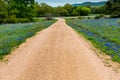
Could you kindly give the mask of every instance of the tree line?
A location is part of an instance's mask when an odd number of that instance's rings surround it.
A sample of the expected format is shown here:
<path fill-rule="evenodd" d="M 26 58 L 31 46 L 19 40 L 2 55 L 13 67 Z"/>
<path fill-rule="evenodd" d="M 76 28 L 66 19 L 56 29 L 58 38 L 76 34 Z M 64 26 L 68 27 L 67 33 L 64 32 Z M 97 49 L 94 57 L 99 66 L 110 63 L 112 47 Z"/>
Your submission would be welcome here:
<path fill-rule="evenodd" d="M 10 23 L 23 22 L 27 22 L 34 21 L 33 17 L 46 17 L 46 16 L 50 17 L 55 16 L 55 17 L 60 16 L 86 16 L 90 14 L 108 14 L 118 16 L 120 16 L 120 0 L 108 0 L 104 6 L 96 7 L 92 7 L 88 5 L 89 6 L 74 6 L 69 4 L 65 4 L 64 6 L 53 7 L 45 3 L 40 3 L 40 4 L 34 0 L 0 0 L 0 24 L 3 23 Z"/>
<path fill-rule="evenodd" d="M 37 15 L 37 16 L 41 17 L 42 16 L 46 16 L 46 14 L 50 14 L 54 16 L 80 16 L 78 15 L 84 16 L 90 14 L 91 12 L 90 8 L 84 6 L 80 7 L 82 6 L 73 6 L 69 4 L 65 4 L 64 6 L 52 7 L 48 5 L 45 3 L 40 3 L 42 4 L 37 4 L 37 13 L 36 11 Z"/>

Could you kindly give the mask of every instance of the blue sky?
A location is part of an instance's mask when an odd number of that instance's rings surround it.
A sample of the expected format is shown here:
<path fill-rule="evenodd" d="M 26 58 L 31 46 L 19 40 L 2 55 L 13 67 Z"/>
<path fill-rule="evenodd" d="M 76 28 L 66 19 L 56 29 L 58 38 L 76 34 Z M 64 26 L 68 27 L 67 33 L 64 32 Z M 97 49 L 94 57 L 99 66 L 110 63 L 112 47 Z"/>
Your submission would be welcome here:
<path fill-rule="evenodd" d="M 92 2 L 107 1 L 105 0 L 36 0 L 37 2 L 42 3 L 46 3 L 52 6 L 58 6 L 63 5 L 67 3 L 74 4 L 74 3 L 78 3 L 89 2 L 87 1 Z"/>

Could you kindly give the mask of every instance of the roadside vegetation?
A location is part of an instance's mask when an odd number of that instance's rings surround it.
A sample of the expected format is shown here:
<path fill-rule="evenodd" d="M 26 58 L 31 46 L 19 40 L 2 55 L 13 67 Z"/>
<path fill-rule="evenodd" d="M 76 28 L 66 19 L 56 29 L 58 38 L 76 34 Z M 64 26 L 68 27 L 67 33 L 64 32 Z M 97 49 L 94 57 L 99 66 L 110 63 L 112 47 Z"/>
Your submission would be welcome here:
<path fill-rule="evenodd" d="M 67 19 L 67 24 L 77 31 L 79 33 L 83 35 L 94 44 L 94 46 L 98 48 L 102 51 L 111 56 L 111 57 L 113 61 L 116 61 L 120 63 L 120 36 L 119 31 L 120 33 L 120 28 L 119 19 L 82 19 L 84 20 L 78 19 Z"/>
<path fill-rule="evenodd" d="M 17 47 L 22 43 L 28 38 L 31 37 L 37 33 L 35 32 L 37 32 L 48 27 L 56 21 L 57 20 L 53 20 L 45 21 L 47 20 L 43 20 L 39 22 L 25 23 L 10 24 L 8 24 L 0 25 L 0 59 L 1 59 L 6 55 L 10 53 L 13 49 Z"/>
<path fill-rule="evenodd" d="M 120 1 L 118 0 L 108 0 L 104 6 L 96 7 L 86 6 L 90 8 L 92 14 L 89 16 L 80 16 L 77 18 L 66 19 L 66 23 L 69 25 L 79 33 L 83 35 L 94 44 L 95 47 L 99 49 L 103 52 L 110 56 L 113 61 L 116 61 L 120 63 L 120 33 L 119 35 L 120 29 Z"/>

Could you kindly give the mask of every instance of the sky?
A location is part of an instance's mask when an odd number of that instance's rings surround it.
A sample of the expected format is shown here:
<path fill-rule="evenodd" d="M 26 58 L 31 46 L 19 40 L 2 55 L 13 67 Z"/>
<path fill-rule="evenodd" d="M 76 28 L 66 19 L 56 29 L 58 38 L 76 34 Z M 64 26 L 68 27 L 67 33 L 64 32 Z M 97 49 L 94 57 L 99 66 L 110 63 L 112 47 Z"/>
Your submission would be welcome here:
<path fill-rule="evenodd" d="M 55 7 L 56 6 L 61 6 L 67 3 L 73 4 L 76 3 L 91 2 L 96 2 L 105 1 L 107 0 L 36 0 L 36 2 L 42 3 L 46 3 L 50 5 Z"/>

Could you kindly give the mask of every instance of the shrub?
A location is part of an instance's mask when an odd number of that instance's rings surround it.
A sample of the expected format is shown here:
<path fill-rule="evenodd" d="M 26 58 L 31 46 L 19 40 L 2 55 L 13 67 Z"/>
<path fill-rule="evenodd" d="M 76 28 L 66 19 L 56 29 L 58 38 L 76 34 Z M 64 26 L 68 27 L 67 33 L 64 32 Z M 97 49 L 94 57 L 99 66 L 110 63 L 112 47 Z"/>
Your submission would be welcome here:
<path fill-rule="evenodd" d="M 100 19 L 102 17 L 98 16 L 95 16 L 95 19 Z"/>
<path fill-rule="evenodd" d="M 46 13 L 45 15 L 47 20 L 52 20 L 52 16 L 54 16 L 50 13 Z"/>
<path fill-rule="evenodd" d="M 7 23 L 16 23 L 17 21 L 17 19 L 15 15 L 11 15 L 13 16 L 9 16 L 7 19 Z"/>
<path fill-rule="evenodd" d="M 95 16 L 95 19 L 106 18 L 104 14 L 99 14 L 101 15 Z"/>
<path fill-rule="evenodd" d="M 7 22 L 7 19 L 5 18 L 0 18 L 0 24 L 3 24 Z"/>
<path fill-rule="evenodd" d="M 27 18 L 20 18 L 19 17 L 18 22 L 25 23 L 26 23 L 31 21 Z"/>
<path fill-rule="evenodd" d="M 91 13 L 91 9 L 87 7 L 82 7 L 81 14 L 82 16 L 86 16 Z"/>
<path fill-rule="evenodd" d="M 81 15 L 80 17 L 79 15 L 78 19 L 82 19 Z"/>
<path fill-rule="evenodd" d="M 91 19 L 91 17 L 87 17 L 87 19 Z"/>
<path fill-rule="evenodd" d="M 120 20 L 118 20 L 119 25 L 120 24 Z"/>

